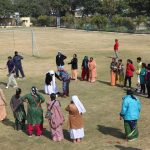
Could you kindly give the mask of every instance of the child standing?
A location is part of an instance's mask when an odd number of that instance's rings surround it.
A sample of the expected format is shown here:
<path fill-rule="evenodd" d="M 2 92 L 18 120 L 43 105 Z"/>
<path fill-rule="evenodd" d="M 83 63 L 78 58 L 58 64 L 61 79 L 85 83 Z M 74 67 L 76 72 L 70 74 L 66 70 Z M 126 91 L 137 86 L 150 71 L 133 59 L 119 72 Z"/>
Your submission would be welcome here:
<path fill-rule="evenodd" d="M 142 63 L 142 68 L 140 72 L 140 83 L 141 89 L 141 93 L 145 94 L 145 84 L 146 70 L 146 64 L 144 63 Z"/>
<path fill-rule="evenodd" d="M 118 54 L 119 48 L 119 43 L 118 39 L 115 39 L 114 50 L 116 58 L 119 58 Z"/>

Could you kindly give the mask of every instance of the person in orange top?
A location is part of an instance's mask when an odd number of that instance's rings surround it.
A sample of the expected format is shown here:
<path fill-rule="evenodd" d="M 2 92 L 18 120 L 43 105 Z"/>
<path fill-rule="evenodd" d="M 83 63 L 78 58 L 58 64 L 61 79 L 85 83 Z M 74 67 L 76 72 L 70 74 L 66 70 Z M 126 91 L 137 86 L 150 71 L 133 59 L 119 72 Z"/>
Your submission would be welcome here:
<path fill-rule="evenodd" d="M 94 59 L 93 61 L 93 57 L 90 57 L 89 64 L 88 62 L 89 73 L 89 77 L 88 81 L 93 83 L 94 82 L 96 81 L 97 74 L 96 67 L 96 63 Z"/>
<path fill-rule="evenodd" d="M 6 107 L 5 97 L 2 89 L 0 89 L 0 121 L 4 121 L 2 120 L 6 119 L 7 113 L 6 115 L 6 110 L 5 105 Z"/>
<path fill-rule="evenodd" d="M 82 114 L 86 112 L 86 111 L 83 105 L 79 99 L 78 96 L 74 95 L 73 97 L 72 95 L 72 99 L 70 104 L 66 107 L 66 111 L 70 112 L 69 113 L 69 123 L 70 133 L 70 137 L 73 141 L 74 143 L 78 142 L 82 141 L 81 140 L 84 136 L 84 128 Z"/>
<path fill-rule="evenodd" d="M 119 58 L 118 54 L 119 48 L 119 44 L 118 39 L 115 39 L 114 50 L 116 57 L 117 58 Z"/>

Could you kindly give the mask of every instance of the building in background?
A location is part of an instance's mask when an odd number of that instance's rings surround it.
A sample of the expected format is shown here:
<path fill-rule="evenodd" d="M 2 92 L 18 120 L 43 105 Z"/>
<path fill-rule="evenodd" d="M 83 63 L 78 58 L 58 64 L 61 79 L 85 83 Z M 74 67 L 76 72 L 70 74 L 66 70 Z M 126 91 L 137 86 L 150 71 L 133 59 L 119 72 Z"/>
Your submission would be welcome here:
<path fill-rule="evenodd" d="M 20 18 L 21 24 L 21 25 L 25 27 L 29 27 L 33 25 L 32 24 L 30 18 L 31 17 L 22 17 Z"/>

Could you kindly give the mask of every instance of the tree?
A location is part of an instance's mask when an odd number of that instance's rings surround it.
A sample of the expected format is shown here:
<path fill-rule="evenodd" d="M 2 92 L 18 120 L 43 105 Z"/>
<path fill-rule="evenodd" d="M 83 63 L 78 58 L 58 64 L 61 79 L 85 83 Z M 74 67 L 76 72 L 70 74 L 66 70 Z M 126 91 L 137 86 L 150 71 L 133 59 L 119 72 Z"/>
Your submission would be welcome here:
<path fill-rule="evenodd" d="M 0 0 L 0 16 L 10 16 L 12 14 L 13 10 L 12 4 L 11 0 Z"/>

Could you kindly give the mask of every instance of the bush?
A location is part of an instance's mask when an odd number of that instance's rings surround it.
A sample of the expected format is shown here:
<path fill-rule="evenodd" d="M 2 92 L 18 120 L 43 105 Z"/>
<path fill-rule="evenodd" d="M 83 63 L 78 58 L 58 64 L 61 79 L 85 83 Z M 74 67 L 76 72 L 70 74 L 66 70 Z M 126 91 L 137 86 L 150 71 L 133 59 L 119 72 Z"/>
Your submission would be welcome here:
<path fill-rule="evenodd" d="M 99 30 L 104 29 L 105 29 L 108 23 L 108 18 L 105 16 L 93 16 L 91 19 L 91 23 L 92 25 L 96 25 L 97 26 Z"/>
<path fill-rule="evenodd" d="M 39 16 L 38 19 L 38 25 L 41 26 L 50 26 L 50 18 L 48 16 L 44 15 L 45 16 Z"/>
<path fill-rule="evenodd" d="M 57 26 L 57 20 L 56 16 L 51 16 L 49 17 L 50 21 L 50 26 L 55 27 Z"/>
<path fill-rule="evenodd" d="M 32 17 L 31 18 L 31 24 L 32 22 L 33 26 L 37 26 L 37 24 L 38 22 L 36 18 Z"/>
<path fill-rule="evenodd" d="M 114 27 L 118 27 L 122 26 L 125 27 L 130 31 L 135 31 L 136 26 L 134 24 L 134 20 L 131 18 L 127 17 L 123 17 L 116 15 L 112 17 L 112 24 Z"/>

